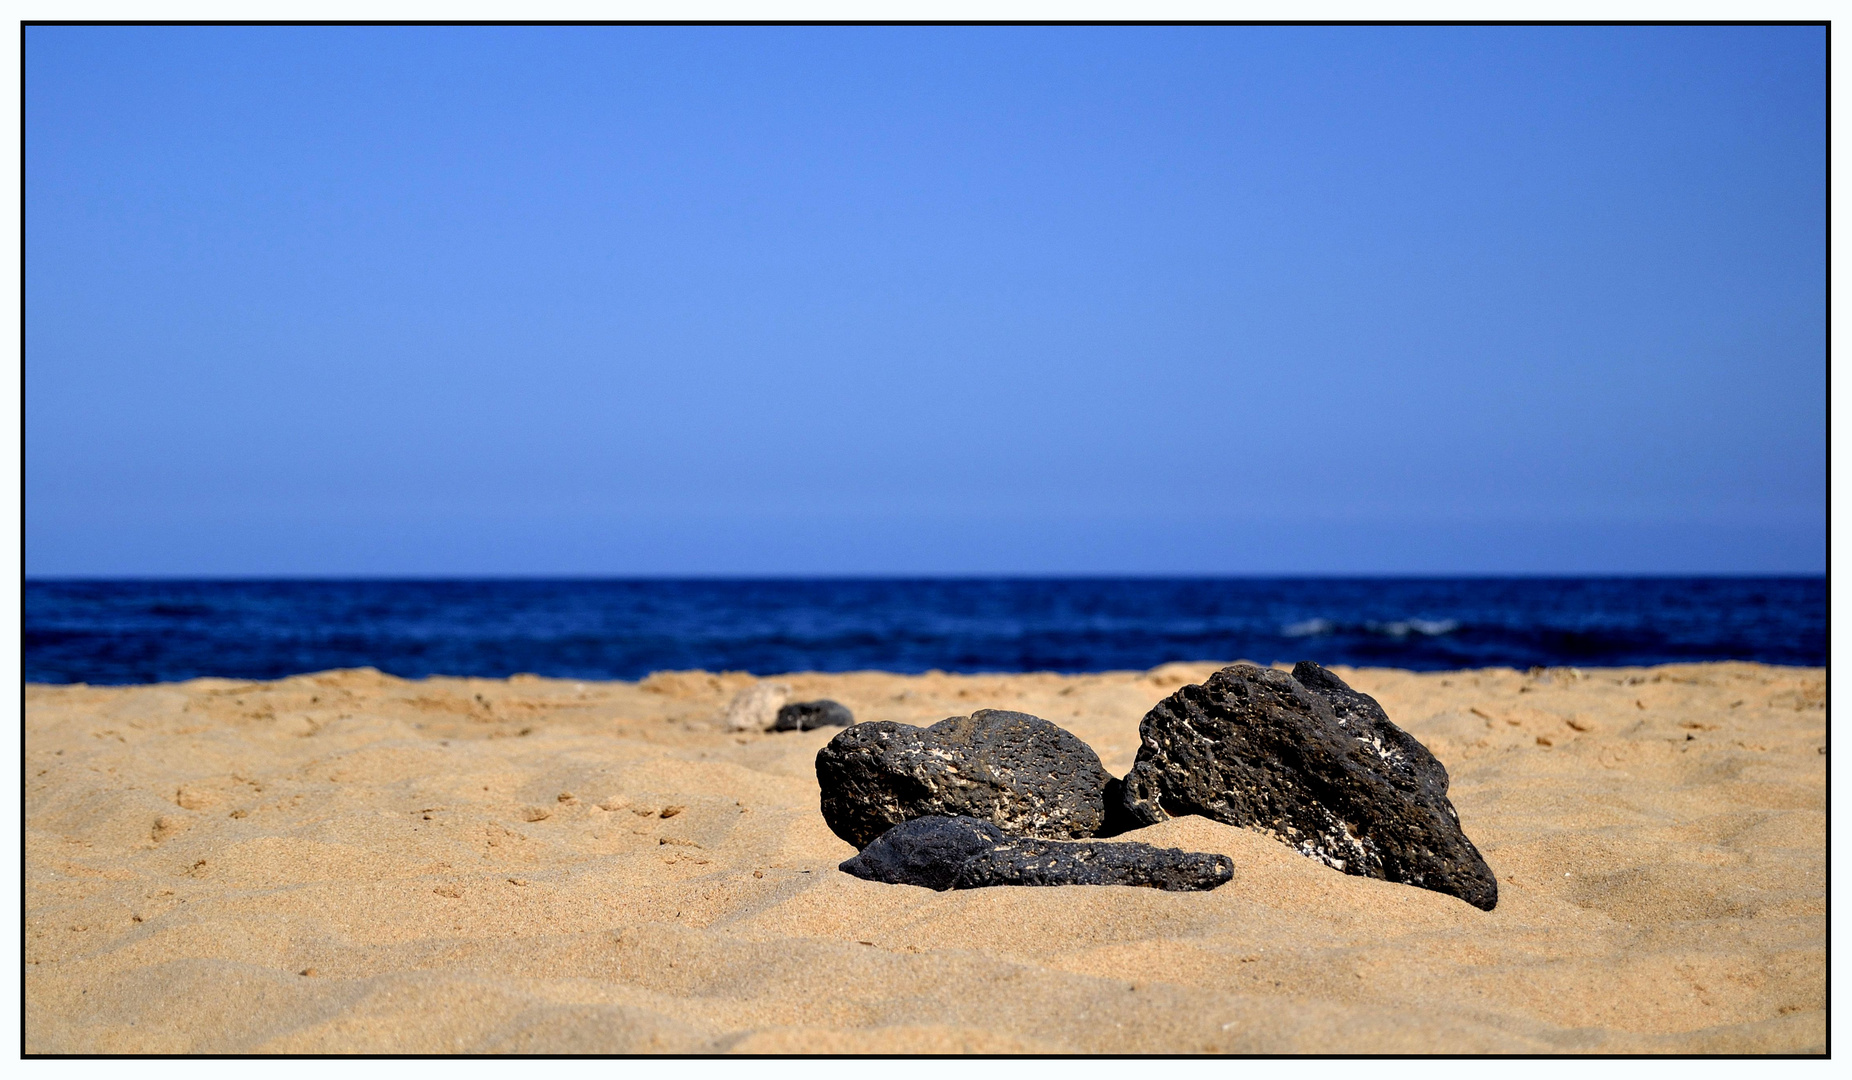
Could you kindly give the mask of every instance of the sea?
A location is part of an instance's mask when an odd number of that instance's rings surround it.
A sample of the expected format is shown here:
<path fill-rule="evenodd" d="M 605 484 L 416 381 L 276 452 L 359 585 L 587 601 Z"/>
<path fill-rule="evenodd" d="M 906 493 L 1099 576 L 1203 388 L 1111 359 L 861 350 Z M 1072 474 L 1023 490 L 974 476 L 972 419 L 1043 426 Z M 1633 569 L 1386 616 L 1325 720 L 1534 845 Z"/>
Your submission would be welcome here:
<path fill-rule="evenodd" d="M 36 683 L 139 684 L 213 676 L 260 680 L 328 669 L 370 666 L 400 677 L 537 675 L 588 680 L 638 679 L 656 670 L 974 672 L 1139 670 L 1172 661 L 1279 661 L 1439 670 L 1487 667 L 1612 666 L 1726 660 L 1823 667 L 1828 645 L 1825 577 L 1089 578 L 666 580 L 28 580 L 24 586 L 24 677 Z"/>

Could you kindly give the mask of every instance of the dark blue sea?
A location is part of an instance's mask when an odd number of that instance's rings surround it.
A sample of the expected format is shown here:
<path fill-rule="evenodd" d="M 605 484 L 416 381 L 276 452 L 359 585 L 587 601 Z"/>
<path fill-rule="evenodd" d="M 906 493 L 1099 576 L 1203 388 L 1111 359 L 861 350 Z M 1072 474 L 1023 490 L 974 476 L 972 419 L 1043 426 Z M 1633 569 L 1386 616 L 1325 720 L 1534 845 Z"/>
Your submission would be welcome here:
<path fill-rule="evenodd" d="M 28 682 L 122 684 L 217 676 L 266 679 L 339 667 L 370 666 L 407 678 L 435 674 L 501 677 L 520 672 L 584 679 L 636 679 L 658 669 L 746 670 L 760 674 L 804 670 L 1091 671 L 1146 668 L 1172 660 L 1316 661 L 1429 670 L 1489 666 L 1608 666 L 1733 659 L 1819 667 L 1826 662 L 1827 602 L 1825 578 L 1732 578 L 722 580 L 532 580 L 28 581 L 24 593 L 24 671 Z"/>

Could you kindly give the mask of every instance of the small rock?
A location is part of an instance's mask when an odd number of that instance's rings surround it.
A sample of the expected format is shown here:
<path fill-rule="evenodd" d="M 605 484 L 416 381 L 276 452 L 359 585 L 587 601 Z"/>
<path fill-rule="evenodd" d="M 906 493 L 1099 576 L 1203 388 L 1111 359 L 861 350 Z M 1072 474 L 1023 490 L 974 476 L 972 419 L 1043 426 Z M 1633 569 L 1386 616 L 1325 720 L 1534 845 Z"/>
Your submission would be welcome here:
<path fill-rule="evenodd" d="M 739 692 L 727 706 L 724 715 L 724 724 L 730 731 L 763 730 L 771 726 L 790 694 L 789 686 L 773 682 L 760 682 Z"/>
<path fill-rule="evenodd" d="M 1161 848 L 1142 843 L 1064 842 L 1009 836 L 991 822 L 962 817 L 920 817 L 889 830 L 839 867 L 842 871 L 864 879 L 886 883 L 918 885 L 940 891 L 997 886 L 1114 885 L 1153 887 L 1169 891 L 1200 891 L 1214 888 L 1232 879 L 1234 865 L 1226 856 Z"/>
<path fill-rule="evenodd" d="M 822 699 L 817 701 L 790 703 L 780 708 L 771 727 L 773 731 L 800 731 L 826 727 L 848 727 L 854 723 L 853 712 L 834 700 Z"/>
<path fill-rule="evenodd" d="M 1218 671 L 1203 684 L 1185 686 L 1153 708 L 1140 724 L 1141 748 L 1123 791 L 1127 815 L 1143 824 L 1192 813 L 1267 832 L 1303 853 L 1347 873 L 1409 884 L 1453 895 L 1487 911 L 1497 904 L 1497 883 L 1488 865 L 1460 827 L 1457 813 L 1446 796 L 1449 780 L 1445 769 L 1424 746 L 1391 722 L 1374 699 L 1354 691 L 1316 663 L 1303 662 L 1291 674 L 1241 663 Z"/>
<path fill-rule="evenodd" d="M 815 757 L 824 819 L 835 833 L 860 849 L 897 824 L 925 816 L 968 816 L 987 820 L 1013 834 L 1049 838 L 1094 837 L 1105 819 L 1104 792 L 1110 778 L 1092 749 L 1071 733 L 1043 719 L 1017 712 L 980 710 L 967 717 L 952 717 L 925 728 L 885 721 L 857 724 L 837 735 Z"/>

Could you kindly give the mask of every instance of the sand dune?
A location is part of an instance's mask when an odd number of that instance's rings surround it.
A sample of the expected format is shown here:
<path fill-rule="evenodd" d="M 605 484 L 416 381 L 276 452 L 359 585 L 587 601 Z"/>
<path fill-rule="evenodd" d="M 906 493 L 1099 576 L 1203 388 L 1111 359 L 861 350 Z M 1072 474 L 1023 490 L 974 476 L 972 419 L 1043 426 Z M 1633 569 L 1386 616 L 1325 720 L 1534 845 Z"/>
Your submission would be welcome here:
<path fill-rule="evenodd" d="M 1455 806 L 1500 880 L 1500 904 L 1488 914 L 1446 895 L 1337 873 L 1263 836 L 1199 818 L 1177 819 L 1125 837 L 1232 856 L 1236 879 L 1212 893 L 1073 887 L 938 892 L 858 881 L 834 868 L 854 851 L 823 825 L 812 759 L 834 731 L 731 735 L 717 716 L 748 675 L 664 672 L 639 683 L 394 678 L 361 669 L 258 683 L 211 680 L 134 688 L 28 687 L 26 719 L 26 1050 L 30 1052 L 1296 1052 L 1819 1052 L 1826 1042 L 1824 672 L 1732 663 L 1572 672 L 1339 670 L 1449 766 Z M 925 723 L 986 706 L 1034 712 L 1088 740 L 1116 775 L 1131 766 L 1140 716 L 1159 698 L 1213 666 L 1082 676 L 781 675 L 799 697 L 834 696 L 863 718 Z"/>

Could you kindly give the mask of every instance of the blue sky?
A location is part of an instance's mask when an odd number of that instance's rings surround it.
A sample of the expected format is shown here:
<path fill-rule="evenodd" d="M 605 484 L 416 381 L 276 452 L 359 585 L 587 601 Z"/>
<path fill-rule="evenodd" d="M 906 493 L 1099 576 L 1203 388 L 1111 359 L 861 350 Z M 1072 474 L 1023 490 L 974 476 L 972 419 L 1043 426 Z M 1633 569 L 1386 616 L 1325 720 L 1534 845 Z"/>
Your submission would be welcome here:
<path fill-rule="evenodd" d="M 1821 572 L 1825 563 L 1825 52 L 1819 28 L 34 28 L 26 32 L 26 572 L 75 575 Z"/>

